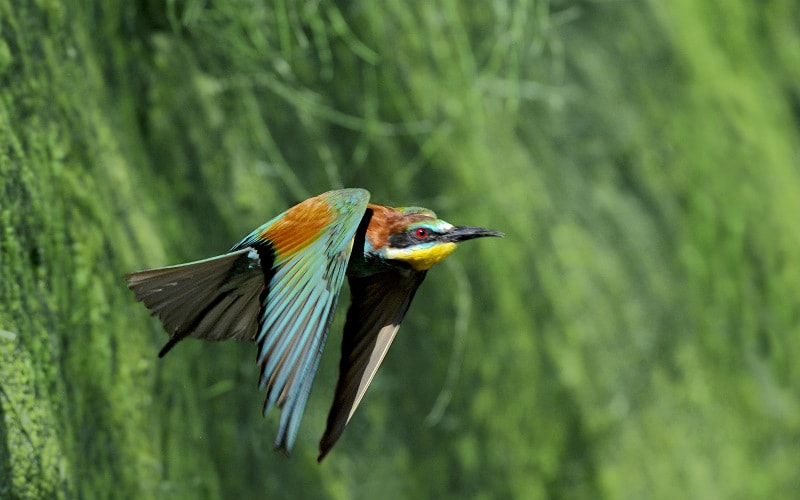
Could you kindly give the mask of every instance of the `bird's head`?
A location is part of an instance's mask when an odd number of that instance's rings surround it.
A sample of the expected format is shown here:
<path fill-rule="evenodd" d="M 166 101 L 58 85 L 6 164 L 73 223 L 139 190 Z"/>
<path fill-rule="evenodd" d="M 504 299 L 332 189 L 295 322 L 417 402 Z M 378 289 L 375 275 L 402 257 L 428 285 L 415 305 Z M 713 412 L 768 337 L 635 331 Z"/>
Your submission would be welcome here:
<path fill-rule="evenodd" d="M 456 226 L 437 218 L 433 211 L 418 207 L 404 207 L 390 210 L 394 212 L 389 214 L 376 212 L 373 217 L 373 221 L 378 227 L 382 226 L 386 230 L 376 234 L 378 241 L 371 242 L 383 259 L 404 262 L 417 271 L 425 271 L 440 262 L 453 252 L 459 242 L 482 237 L 503 237 L 503 233 L 485 228 L 462 226 Z"/>

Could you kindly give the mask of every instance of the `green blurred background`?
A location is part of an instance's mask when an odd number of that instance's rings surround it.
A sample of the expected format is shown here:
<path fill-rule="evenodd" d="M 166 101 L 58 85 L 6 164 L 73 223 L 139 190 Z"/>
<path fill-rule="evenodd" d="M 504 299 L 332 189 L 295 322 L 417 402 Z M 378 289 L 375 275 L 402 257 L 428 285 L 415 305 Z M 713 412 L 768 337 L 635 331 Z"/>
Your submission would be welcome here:
<path fill-rule="evenodd" d="M 795 0 L 463 1 L 99 1 L 0 1 L 0 499 L 12 498 L 794 498 L 800 491 L 800 105 L 800 6 Z M 217 255 L 254 228 L 299 200 L 343 185 L 368 188 L 377 204 L 427 206 L 452 223 L 486 226 L 507 232 L 506 239 L 471 242 L 429 274 L 375 383 L 337 446 L 321 466 L 314 462 L 337 371 L 342 314 L 337 316 L 292 458 L 272 451 L 278 413 L 262 418 L 253 345 L 185 342 L 161 361 L 155 357 L 167 336 L 125 287 L 123 272 Z"/>

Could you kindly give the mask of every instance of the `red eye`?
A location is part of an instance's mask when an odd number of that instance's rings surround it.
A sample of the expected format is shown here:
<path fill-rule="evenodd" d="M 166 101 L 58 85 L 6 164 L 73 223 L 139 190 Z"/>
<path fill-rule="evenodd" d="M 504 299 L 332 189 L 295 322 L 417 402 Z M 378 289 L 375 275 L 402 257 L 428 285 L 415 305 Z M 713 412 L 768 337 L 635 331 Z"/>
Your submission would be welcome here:
<path fill-rule="evenodd" d="M 416 228 L 415 233 L 416 237 L 422 239 L 426 238 L 428 235 L 428 231 L 424 228 Z"/>

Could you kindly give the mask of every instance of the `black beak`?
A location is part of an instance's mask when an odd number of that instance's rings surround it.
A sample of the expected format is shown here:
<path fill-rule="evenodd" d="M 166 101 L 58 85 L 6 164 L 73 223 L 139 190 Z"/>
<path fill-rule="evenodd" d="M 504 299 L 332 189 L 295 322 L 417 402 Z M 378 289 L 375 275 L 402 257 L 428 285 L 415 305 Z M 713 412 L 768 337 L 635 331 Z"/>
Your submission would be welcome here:
<path fill-rule="evenodd" d="M 446 241 L 455 243 L 472 239 L 484 237 L 503 237 L 504 233 L 488 229 L 475 227 L 462 226 L 454 228 L 442 238 Z"/>

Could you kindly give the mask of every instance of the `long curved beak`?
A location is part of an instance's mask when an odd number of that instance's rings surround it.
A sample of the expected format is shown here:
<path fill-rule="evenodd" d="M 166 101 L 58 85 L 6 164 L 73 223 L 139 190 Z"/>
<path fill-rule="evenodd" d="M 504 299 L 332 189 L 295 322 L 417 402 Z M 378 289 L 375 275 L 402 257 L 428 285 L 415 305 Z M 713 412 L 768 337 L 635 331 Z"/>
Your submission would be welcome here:
<path fill-rule="evenodd" d="M 444 240 L 455 243 L 472 239 L 484 237 L 501 237 L 505 236 L 504 233 L 484 228 L 464 226 L 454 227 L 450 232 L 446 234 Z"/>

